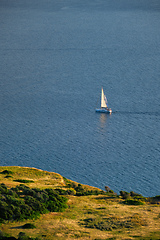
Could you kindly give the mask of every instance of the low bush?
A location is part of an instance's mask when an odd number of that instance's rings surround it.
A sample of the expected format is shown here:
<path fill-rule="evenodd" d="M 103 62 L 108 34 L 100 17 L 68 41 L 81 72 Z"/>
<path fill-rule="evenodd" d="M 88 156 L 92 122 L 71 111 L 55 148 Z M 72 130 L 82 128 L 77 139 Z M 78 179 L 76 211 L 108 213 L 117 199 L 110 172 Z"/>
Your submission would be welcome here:
<path fill-rule="evenodd" d="M 152 204 L 160 204 L 160 195 L 156 195 L 158 196 L 148 198 L 148 201 Z"/>
<path fill-rule="evenodd" d="M 130 198 L 130 193 L 129 193 L 125 191 L 120 191 L 120 195 L 123 199 L 127 199 Z"/>
<path fill-rule="evenodd" d="M 75 187 L 76 195 L 77 196 L 83 196 L 94 195 L 98 195 L 105 194 L 105 192 L 101 190 L 96 190 L 98 189 L 94 190 L 87 190 L 80 184 L 79 183 L 77 187 Z"/>
<path fill-rule="evenodd" d="M 26 233 L 22 232 L 20 232 L 18 238 L 18 240 L 41 240 L 38 238 L 33 238 L 26 235 Z"/>
<path fill-rule="evenodd" d="M 31 223 L 27 223 L 21 227 L 24 229 L 33 229 L 37 227 L 33 224 Z"/>
<path fill-rule="evenodd" d="M 66 187 L 70 188 L 74 188 L 74 190 L 77 186 L 77 184 L 76 183 L 71 181 L 64 177 L 63 178 L 63 179 L 66 185 Z"/>
<path fill-rule="evenodd" d="M 144 201 L 142 202 L 146 201 L 146 198 L 144 197 L 140 194 L 136 193 L 132 191 L 129 193 L 125 191 L 120 191 L 120 195 L 123 199 L 127 200 L 132 199 L 132 201 L 128 201 L 128 202 L 126 200 L 125 203 L 129 203 L 129 202 L 132 203 L 133 203 L 132 206 L 134 204 L 135 206 L 137 202 L 141 202 Z M 140 205 L 142 204 L 138 204 L 136 205 Z M 135 205 L 134 203 L 135 200 Z M 140 200 L 142 201 L 139 201 Z"/>
<path fill-rule="evenodd" d="M 84 220 L 83 219 L 82 225 L 83 225 L 88 228 L 93 228 L 98 229 L 102 231 L 111 231 L 115 229 L 119 229 L 124 228 L 128 229 L 129 228 L 137 227 L 146 225 L 146 222 L 137 214 L 136 214 L 132 216 L 127 218 L 121 218 L 117 216 L 110 217 L 106 218 L 98 218 L 100 217 L 94 218 L 88 218 Z"/>
<path fill-rule="evenodd" d="M 73 182 L 68 181 L 70 180 L 66 180 L 67 182 L 67 187 L 68 187 L 70 188 L 65 190 L 63 189 L 55 189 L 56 192 L 61 195 L 69 195 L 82 196 L 95 195 L 106 194 L 106 192 L 101 190 L 87 190 L 80 184 L 77 185 Z"/>
<path fill-rule="evenodd" d="M 86 190 L 88 191 L 84 190 L 80 190 L 82 191 L 78 191 L 76 192 L 76 196 L 82 196 L 95 195 L 102 195 L 103 194 L 104 195 L 105 194 L 104 191 L 94 190 Z"/>
<path fill-rule="evenodd" d="M 58 191 L 60 195 L 73 195 L 80 196 L 95 195 L 106 194 L 106 192 L 101 190 L 86 190 L 84 186 L 81 184 L 77 184 L 69 180 L 64 177 L 63 178 L 66 184 L 66 187 L 70 189 L 65 190 L 59 189 L 57 190 L 56 188 L 57 193 Z M 111 189 L 110 192 L 110 193 L 114 193 Z"/>
<path fill-rule="evenodd" d="M 132 191 L 130 193 L 131 198 L 132 197 L 144 197 L 140 194 L 136 193 Z"/>
<path fill-rule="evenodd" d="M 8 190 L 5 184 L 1 183 L 0 186 L 0 194 L 7 194 L 8 192 Z"/>
<path fill-rule="evenodd" d="M 128 199 L 126 200 L 122 203 L 129 205 L 144 205 L 144 202 L 138 200 L 132 199 Z"/>
<path fill-rule="evenodd" d="M 32 180 L 18 179 L 14 180 L 15 182 L 28 183 L 34 183 L 34 181 Z"/>
<path fill-rule="evenodd" d="M 8 174 L 13 174 L 13 172 L 8 170 L 5 170 L 1 172 L 1 174 L 5 174 L 10 175 Z"/>
<path fill-rule="evenodd" d="M 14 178 L 10 175 L 6 175 L 8 176 L 5 176 L 5 178 Z"/>
<path fill-rule="evenodd" d="M 49 212 L 60 212 L 64 211 L 67 207 L 67 198 L 60 196 L 57 192 L 52 189 L 48 189 L 42 190 L 34 188 L 35 189 L 30 189 L 30 188 L 22 184 L 13 188 L 9 189 L 4 185 L 6 184 L 1 184 L 0 187 L 0 222 L 3 222 L 5 220 L 18 220 L 29 219 L 38 218 L 41 214 Z"/>
<path fill-rule="evenodd" d="M 3 233 L 0 229 L 0 240 L 18 240 L 14 237 L 12 237 L 7 234 Z"/>
<path fill-rule="evenodd" d="M 60 195 L 75 195 L 76 193 L 77 192 L 73 189 L 66 189 L 68 190 L 60 189 L 55 189 L 56 192 Z"/>

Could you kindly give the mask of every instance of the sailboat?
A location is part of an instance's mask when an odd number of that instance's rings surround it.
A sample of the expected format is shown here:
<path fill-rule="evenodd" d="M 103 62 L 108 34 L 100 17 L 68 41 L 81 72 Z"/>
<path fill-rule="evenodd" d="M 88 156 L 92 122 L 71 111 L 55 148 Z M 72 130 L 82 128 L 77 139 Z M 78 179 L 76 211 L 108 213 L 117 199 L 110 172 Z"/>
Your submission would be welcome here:
<path fill-rule="evenodd" d="M 101 94 L 101 108 L 97 109 L 96 108 L 96 112 L 104 113 L 108 113 L 111 114 L 112 113 L 112 109 L 108 107 L 108 102 L 106 96 L 105 97 L 103 89 L 102 87 Z"/>

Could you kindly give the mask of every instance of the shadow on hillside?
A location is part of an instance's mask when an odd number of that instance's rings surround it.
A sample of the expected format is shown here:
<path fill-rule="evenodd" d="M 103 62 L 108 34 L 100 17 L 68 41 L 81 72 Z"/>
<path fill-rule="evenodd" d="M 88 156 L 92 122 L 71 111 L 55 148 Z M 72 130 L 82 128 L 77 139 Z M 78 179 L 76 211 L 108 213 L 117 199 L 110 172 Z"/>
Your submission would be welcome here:
<path fill-rule="evenodd" d="M 23 229 L 23 226 L 17 226 L 16 227 L 12 227 L 9 229 Z"/>
<path fill-rule="evenodd" d="M 107 200 L 116 199 L 118 197 L 116 196 L 99 196 L 94 199 L 103 200 Z"/>

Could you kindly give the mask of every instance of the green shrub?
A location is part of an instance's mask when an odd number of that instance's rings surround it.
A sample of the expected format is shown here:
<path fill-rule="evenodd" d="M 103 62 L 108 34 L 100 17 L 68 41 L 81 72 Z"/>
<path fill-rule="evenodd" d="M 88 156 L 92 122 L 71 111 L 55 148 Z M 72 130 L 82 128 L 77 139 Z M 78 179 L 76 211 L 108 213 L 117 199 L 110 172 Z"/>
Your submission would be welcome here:
<path fill-rule="evenodd" d="M 66 202 L 67 202 L 67 198 L 64 197 L 59 195 L 58 194 L 54 192 L 52 195 L 49 195 L 49 199 L 46 204 L 48 210 L 52 212 L 60 212 L 64 211 L 67 207 Z"/>
<path fill-rule="evenodd" d="M 125 191 L 120 191 L 120 197 L 121 195 L 123 199 L 128 199 L 130 197 L 130 193 L 129 193 Z"/>
<path fill-rule="evenodd" d="M 2 174 L 9 174 L 7 175 L 12 174 L 13 174 L 13 172 L 8 170 L 5 170 L 0 173 Z"/>
<path fill-rule="evenodd" d="M 132 191 L 130 193 L 131 198 L 132 197 L 144 197 L 140 194 L 136 193 Z"/>
<path fill-rule="evenodd" d="M 29 187 L 23 184 L 19 184 L 21 185 L 18 185 L 14 188 L 9 189 L 12 190 L 18 194 L 18 195 L 22 194 L 22 192 L 26 189 L 31 189 Z"/>
<path fill-rule="evenodd" d="M 10 236 L 9 235 L 4 233 L 1 231 L 0 232 L 0 240 L 40 240 L 40 239 L 36 237 L 37 238 L 33 238 L 28 236 L 23 232 L 20 232 L 18 236 L 18 239 L 14 237 Z"/>
<path fill-rule="evenodd" d="M 107 191 L 108 193 L 111 189 L 107 186 L 105 186 L 106 193 Z"/>
<path fill-rule="evenodd" d="M 152 204 L 160 204 L 160 195 L 158 195 L 154 197 L 151 197 L 147 200 Z"/>
<path fill-rule="evenodd" d="M 68 188 L 74 188 L 74 190 L 77 186 L 77 184 L 71 181 L 64 177 L 63 178 L 63 179 L 65 183 Z"/>
<path fill-rule="evenodd" d="M 93 195 L 106 194 L 106 192 L 101 190 L 86 190 L 83 186 L 82 184 L 77 184 L 69 180 L 64 177 L 63 176 L 64 182 L 65 180 L 66 185 L 69 189 L 66 190 L 62 189 L 55 189 L 55 191 L 59 193 L 61 195 L 71 195 L 82 196 Z M 113 193 L 113 191 L 111 190 L 112 192 L 110 193 Z"/>
<path fill-rule="evenodd" d="M 8 195 L 12 195 L 10 196 L 17 198 L 18 196 L 18 194 L 14 191 L 11 189 L 8 190 Z"/>
<path fill-rule="evenodd" d="M 22 228 L 25 229 L 33 229 L 37 227 L 33 224 L 31 223 L 27 223 L 23 225 Z"/>
<path fill-rule="evenodd" d="M 35 198 L 31 196 L 27 196 L 23 199 L 25 200 L 25 204 L 29 206 L 32 210 L 32 211 L 42 213 L 46 213 L 46 209 L 44 204 L 39 201 Z"/>
<path fill-rule="evenodd" d="M 20 232 L 18 238 L 18 240 L 29 240 L 30 239 L 24 232 Z"/>
<path fill-rule="evenodd" d="M 6 175 L 8 176 L 5 176 L 5 178 L 14 178 L 10 175 Z"/>
<path fill-rule="evenodd" d="M 130 205 L 143 205 L 144 203 L 144 202 L 137 200 L 132 199 L 128 199 L 124 201 L 125 204 Z"/>
<path fill-rule="evenodd" d="M 76 195 L 77 196 L 83 196 L 94 195 L 105 194 L 105 192 L 101 190 L 96 190 L 98 189 L 94 190 L 87 190 L 80 184 L 79 183 L 77 187 L 75 187 Z"/>
<path fill-rule="evenodd" d="M 34 183 L 34 181 L 32 180 L 18 179 L 14 180 L 15 182 L 28 183 Z"/>
<path fill-rule="evenodd" d="M 66 189 L 68 190 L 60 189 L 55 189 L 56 192 L 60 195 L 76 195 L 76 191 L 73 189 Z"/>
<path fill-rule="evenodd" d="M 38 218 L 41 214 L 46 213 L 50 211 L 55 211 L 59 212 L 63 211 L 67 208 L 66 201 L 67 203 L 67 198 L 60 196 L 57 192 L 52 189 L 49 189 L 41 190 L 37 188 L 31 189 L 28 187 L 22 184 L 19 185 L 14 188 L 8 189 L 7 188 L 4 184 L 0 184 L 0 222 L 3 222 L 3 220 L 18 220 L 29 219 Z"/>
<path fill-rule="evenodd" d="M 0 194 L 7 194 L 8 192 L 8 190 L 5 184 L 3 183 L 1 183 L 0 186 Z"/>
<path fill-rule="evenodd" d="M 102 219 L 96 218 L 87 218 L 89 219 L 85 219 L 84 222 L 85 227 L 98 229 L 102 231 L 112 231 L 113 229 L 117 229 L 121 227 L 120 224 L 121 223 L 116 220 L 111 218 Z"/>
<path fill-rule="evenodd" d="M 120 195 L 123 199 L 127 199 L 131 198 L 145 200 L 147 199 L 140 194 L 136 193 L 132 191 L 129 193 L 125 191 L 120 191 Z"/>
<path fill-rule="evenodd" d="M 115 229 L 128 228 L 126 229 L 130 228 L 142 226 L 146 225 L 146 222 L 137 214 L 136 214 L 132 216 L 127 218 L 121 218 L 117 216 L 110 217 L 106 218 L 102 218 L 98 217 L 94 218 L 88 218 L 84 220 L 83 219 L 82 225 L 83 225 L 88 228 L 92 228 L 101 230 L 102 231 L 111 231 Z"/>
<path fill-rule="evenodd" d="M 11 220 L 13 217 L 13 212 L 9 206 L 8 208 L 8 204 L 6 202 L 2 201 L 0 201 L 0 218 L 4 220 Z"/>
<path fill-rule="evenodd" d="M 4 224 L 4 221 L 1 217 L 0 219 L 0 226 L 3 222 Z"/>
<path fill-rule="evenodd" d="M 0 229 L 0 240 L 16 240 L 16 238 L 15 237 L 11 237 L 7 234 L 3 233 Z"/>

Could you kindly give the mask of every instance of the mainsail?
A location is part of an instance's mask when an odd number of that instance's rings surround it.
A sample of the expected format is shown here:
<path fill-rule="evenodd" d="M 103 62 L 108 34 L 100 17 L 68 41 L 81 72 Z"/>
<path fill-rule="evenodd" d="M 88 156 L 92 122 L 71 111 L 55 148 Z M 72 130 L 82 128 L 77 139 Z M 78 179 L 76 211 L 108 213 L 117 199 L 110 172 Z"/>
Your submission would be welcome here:
<path fill-rule="evenodd" d="M 104 94 L 103 88 L 102 87 L 101 98 L 101 108 L 108 108 L 107 103 L 107 99 L 105 95 Z"/>
<path fill-rule="evenodd" d="M 112 109 L 108 107 L 108 102 L 106 96 L 105 97 L 103 89 L 102 87 L 101 96 L 101 108 L 100 109 L 96 109 L 96 112 L 104 113 L 108 113 L 111 114 L 112 113 Z"/>

